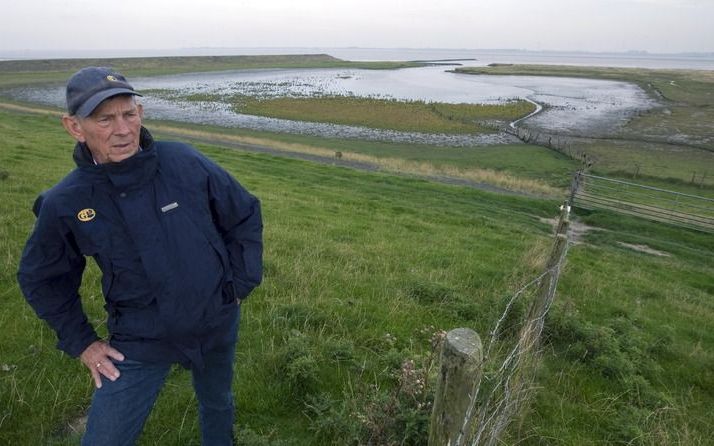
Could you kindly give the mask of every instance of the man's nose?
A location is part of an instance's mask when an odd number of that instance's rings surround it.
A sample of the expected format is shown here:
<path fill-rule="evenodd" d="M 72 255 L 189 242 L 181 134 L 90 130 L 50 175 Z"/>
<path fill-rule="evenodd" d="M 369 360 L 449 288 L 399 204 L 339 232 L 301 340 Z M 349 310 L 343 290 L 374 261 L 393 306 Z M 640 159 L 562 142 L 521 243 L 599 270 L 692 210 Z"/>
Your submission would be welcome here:
<path fill-rule="evenodd" d="M 127 119 L 123 117 L 119 117 L 119 118 L 115 120 L 114 133 L 120 134 L 124 134 L 129 133 L 130 129 L 130 127 Z"/>

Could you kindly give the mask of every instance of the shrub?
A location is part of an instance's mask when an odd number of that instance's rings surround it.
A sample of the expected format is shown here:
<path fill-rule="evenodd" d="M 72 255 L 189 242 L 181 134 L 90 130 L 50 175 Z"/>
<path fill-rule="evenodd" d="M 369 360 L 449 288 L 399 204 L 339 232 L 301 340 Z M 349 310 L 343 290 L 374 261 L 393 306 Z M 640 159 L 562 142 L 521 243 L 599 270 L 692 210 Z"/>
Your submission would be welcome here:
<path fill-rule="evenodd" d="M 655 408 L 663 404 L 665 400 L 664 394 L 651 385 L 651 381 L 659 381 L 661 367 L 653 356 L 666 353 L 671 343 L 671 335 L 666 329 L 664 336 L 656 337 L 638 327 L 638 323 L 624 315 L 618 315 L 614 318 L 606 321 L 606 325 L 596 325 L 588 321 L 580 320 L 574 312 L 568 314 L 555 308 L 549 315 L 545 328 L 546 340 L 569 358 L 589 365 L 593 371 L 605 377 L 617 380 L 623 387 L 628 397 L 629 403 L 637 407 Z"/>
<path fill-rule="evenodd" d="M 312 343 L 311 338 L 295 330 L 293 330 L 278 354 L 278 372 L 282 375 L 283 381 L 288 387 L 295 401 L 303 401 L 318 388 L 320 367 L 319 366 L 319 356 Z"/>
<path fill-rule="evenodd" d="M 389 370 L 387 377 L 389 382 L 381 384 L 360 384 L 352 394 L 336 399 L 325 393 L 307 398 L 305 406 L 306 414 L 310 420 L 310 429 L 314 431 L 323 443 L 346 445 L 424 445 L 428 436 L 428 427 L 433 399 L 433 385 L 435 378 L 431 371 L 440 342 L 444 334 L 433 327 L 428 327 L 416 333 L 414 341 L 429 346 L 429 354 L 421 357 L 413 356 L 400 352 L 397 348 L 396 338 L 390 335 L 385 336 L 385 341 L 392 347 L 385 353 L 381 354 L 382 361 Z"/>

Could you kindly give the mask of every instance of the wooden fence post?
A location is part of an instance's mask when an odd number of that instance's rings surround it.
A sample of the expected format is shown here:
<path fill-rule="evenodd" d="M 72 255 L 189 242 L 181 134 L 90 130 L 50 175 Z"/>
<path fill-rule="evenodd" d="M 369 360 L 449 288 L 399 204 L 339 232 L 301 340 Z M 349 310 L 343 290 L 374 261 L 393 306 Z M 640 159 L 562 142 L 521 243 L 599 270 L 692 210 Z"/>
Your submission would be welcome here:
<path fill-rule="evenodd" d="M 470 402 L 470 398 L 474 388 L 474 384 L 480 379 L 483 353 L 481 340 L 477 333 L 467 328 L 457 328 L 448 332 L 442 346 L 440 358 L 440 368 L 435 397 L 430 423 L 428 446 L 447 446 L 454 445 L 464 422 L 465 415 Z"/>
<path fill-rule="evenodd" d="M 571 198 L 561 206 L 561 212 L 556 231 L 554 243 L 551 250 L 550 256 L 546 263 L 546 270 L 552 270 L 541 280 L 539 293 L 531 304 L 525 324 L 522 329 L 519 342 L 524 342 L 524 350 L 529 348 L 540 339 L 540 334 L 544 324 L 544 318 L 553 299 L 555 291 L 553 284 L 558 282 L 560 271 L 553 270 L 562 259 L 563 255 L 568 243 L 568 231 L 570 223 L 570 210 L 572 201 L 577 189 L 579 186 L 580 176 L 576 174 L 571 191 Z"/>

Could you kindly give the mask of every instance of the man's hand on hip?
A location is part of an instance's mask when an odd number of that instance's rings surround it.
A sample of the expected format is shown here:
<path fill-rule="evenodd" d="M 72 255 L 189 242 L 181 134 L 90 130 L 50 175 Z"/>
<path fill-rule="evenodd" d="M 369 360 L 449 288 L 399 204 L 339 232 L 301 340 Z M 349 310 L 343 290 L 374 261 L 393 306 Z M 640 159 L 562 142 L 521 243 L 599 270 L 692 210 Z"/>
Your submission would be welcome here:
<path fill-rule="evenodd" d="M 101 374 L 112 381 L 118 379 L 120 375 L 119 371 L 112 362 L 112 359 L 119 361 L 124 361 L 124 355 L 120 352 L 112 347 L 104 341 L 95 341 L 86 348 L 80 355 L 80 359 L 85 366 L 90 370 L 93 379 L 97 388 L 101 388 Z"/>

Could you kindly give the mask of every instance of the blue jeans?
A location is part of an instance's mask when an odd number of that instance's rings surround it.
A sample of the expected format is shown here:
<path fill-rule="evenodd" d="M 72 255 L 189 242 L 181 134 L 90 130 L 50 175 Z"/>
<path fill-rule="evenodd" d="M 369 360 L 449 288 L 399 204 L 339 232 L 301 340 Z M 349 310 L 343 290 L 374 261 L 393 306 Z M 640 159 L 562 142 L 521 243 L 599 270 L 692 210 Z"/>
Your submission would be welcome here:
<path fill-rule="evenodd" d="M 86 432 L 82 440 L 82 446 L 124 446 L 134 445 L 154 404 L 172 365 L 168 363 L 145 363 L 128 359 L 114 363 L 122 375 L 114 382 L 102 377 L 102 387 L 95 391 L 89 412 Z M 235 341 L 205 353 L 205 366 L 203 370 L 192 369 L 192 379 L 199 405 L 199 415 L 203 446 L 221 446 L 233 444 L 234 405 L 231 387 L 233 375 L 233 365 L 235 354 Z M 237 332 L 238 321 L 232 329 Z"/>

